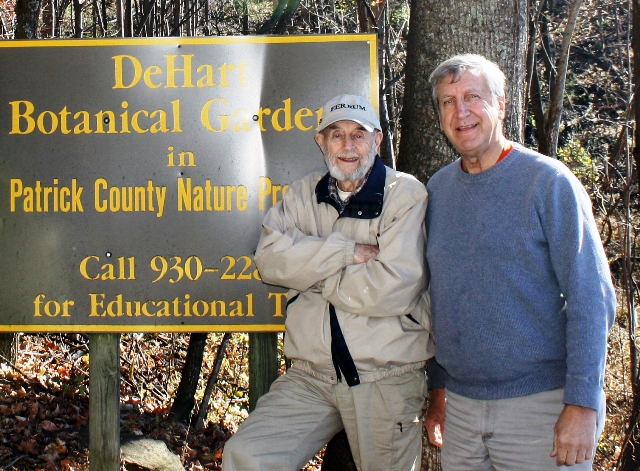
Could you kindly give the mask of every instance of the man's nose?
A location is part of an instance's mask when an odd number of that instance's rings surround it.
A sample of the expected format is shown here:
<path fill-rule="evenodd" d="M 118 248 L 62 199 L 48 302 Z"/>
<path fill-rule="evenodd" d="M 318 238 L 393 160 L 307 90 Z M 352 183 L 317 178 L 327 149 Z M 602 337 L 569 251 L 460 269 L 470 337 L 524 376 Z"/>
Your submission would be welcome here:
<path fill-rule="evenodd" d="M 467 116 L 468 112 L 468 108 L 467 104 L 464 100 L 460 100 L 456 102 L 456 116 L 460 118 Z"/>
<path fill-rule="evenodd" d="M 348 149 L 355 148 L 355 139 L 354 139 L 350 136 L 346 135 L 344 141 L 344 147 Z"/>

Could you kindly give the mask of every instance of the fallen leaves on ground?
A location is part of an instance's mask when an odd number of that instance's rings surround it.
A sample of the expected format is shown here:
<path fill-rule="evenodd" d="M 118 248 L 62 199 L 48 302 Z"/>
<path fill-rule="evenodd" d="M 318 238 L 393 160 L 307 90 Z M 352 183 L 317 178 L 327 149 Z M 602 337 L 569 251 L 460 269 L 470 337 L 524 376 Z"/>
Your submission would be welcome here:
<path fill-rule="evenodd" d="M 20 334 L 18 359 L 14 366 L 0 360 L 0 469 L 4 471 L 89 471 L 89 361 L 88 336 L 77 334 Z M 200 431 L 167 420 L 188 346 L 189 334 L 156 334 L 122 334 L 120 345 L 121 365 L 121 433 L 123 437 L 145 437 L 161 440 L 179 457 L 186 471 L 220 470 L 224 443 L 247 415 L 248 393 L 248 335 L 235 333 L 229 344 L 215 390 L 209 403 L 206 425 Z M 606 471 L 613 469 L 620 451 L 630 409 L 628 342 L 624 323 L 619 319 L 610 336 L 606 390 L 608 411 L 605 429 L 598 445 L 594 471 Z M 208 374 L 213 368 L 216 350 L 223 334 L 209 334 L 194 410 L 195 414 L 201 400 Z M 320 471 L 322 462 L 320 454 L 308 463 L 303 471 Z"/>
<path fill-rule="evenodd" d="M 89 363 L 88 336 L 74 334 L 29 335 L 20 334 L 18 361 L 13 365 L 0 362 L 0 469 L 8 471 L 89 471 Z M 247 338 L 238 333 L 228 347 L 216 390 L 209 405 L 210 410 L 205 427 L 198 431 L 166 419 L 171 407 L 173 394 L 177 388 L 189 338 L 187 334 L 130 334 L 121 337 L 121 437 L 146 437 L 161 440 L 181 459 L 186 471 L 220 470 L 223 444 L 246 415 L 248 380 L 246 369 Z M 211 334 L 204 361 L 199 394 L 204 390 L 205 375 L 213 365 L 218 336 Z"/>

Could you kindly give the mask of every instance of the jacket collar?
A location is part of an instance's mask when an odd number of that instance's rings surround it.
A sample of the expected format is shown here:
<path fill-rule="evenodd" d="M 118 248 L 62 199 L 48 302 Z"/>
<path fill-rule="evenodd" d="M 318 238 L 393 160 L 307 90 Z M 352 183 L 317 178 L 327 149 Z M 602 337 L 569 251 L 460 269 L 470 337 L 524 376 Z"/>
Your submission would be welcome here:
<path fill-rule="evenodd" d="M 323 203 L 331 205 L 340 213 L 339 217 L 349 217 L 359 219 L 373 219 L 379 216 L 382 210 L 386 175 L 386 169 L 379 156 L 376 156 L 373 167 L 368 179 L 358 193 L 351 198 L 341 214 L 338 204 L 330 197 L 329 186 L 329 172 L 318 182 L 315 191 L 318 204 Z"/>

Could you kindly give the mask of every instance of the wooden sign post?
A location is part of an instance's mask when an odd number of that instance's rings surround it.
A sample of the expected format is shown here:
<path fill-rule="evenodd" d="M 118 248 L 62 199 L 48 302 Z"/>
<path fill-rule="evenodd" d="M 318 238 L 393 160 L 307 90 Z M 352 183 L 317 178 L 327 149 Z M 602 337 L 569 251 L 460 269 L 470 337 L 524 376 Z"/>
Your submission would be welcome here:
<path fill-rule="evenodd" d="M 95 333 L 89 335 L 90 363 L 90 406 L 89 435 L 90 471 L 118 471 L 120 467 L 120 360 L 119 351 L 120 335 Z"/>

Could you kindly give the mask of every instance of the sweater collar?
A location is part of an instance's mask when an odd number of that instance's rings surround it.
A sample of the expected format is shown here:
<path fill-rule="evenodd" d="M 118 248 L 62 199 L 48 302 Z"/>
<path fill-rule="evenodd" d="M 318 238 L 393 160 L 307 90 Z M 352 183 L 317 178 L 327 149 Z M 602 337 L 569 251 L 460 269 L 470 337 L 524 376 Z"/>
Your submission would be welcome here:
<path fill-rule="evenodd" d="M 450 165 L 454 165 L 454 172 L 458 179 L 467 182 L 481 182 L 494 177 L 502 175 L 504 171 L 512 165 L 517 165 L 518 158 L 521 154 L 522 147 L 518 144 L 514 143 L 513 147 L 509 153 L 509 158 L 505 158 L 488 169 L 480 173 L 473 174 L 465 172 L 462 168 L 460 158 Z"/>
<path fill-rule="evenodd" d="M 331 184 L 330 179 L 330 174 L 328 173 L 317 183 L 315 191 L 318 204 L 325 203 L 334 207 L 340 213 L 339 217 L 349 217 L 359 219 L 373 219 L 379 216 L 382 210 L 384 191 L 386 176 L 386 169 L 379 156 L 376 156 L 371 172 L 366 181 L 357 193 L 349 199 L 343 211 L 341 213 L 338 203 L 331 198 L 329 186 Z"/>

